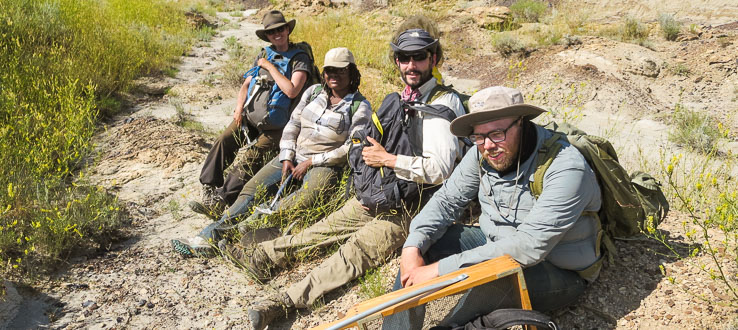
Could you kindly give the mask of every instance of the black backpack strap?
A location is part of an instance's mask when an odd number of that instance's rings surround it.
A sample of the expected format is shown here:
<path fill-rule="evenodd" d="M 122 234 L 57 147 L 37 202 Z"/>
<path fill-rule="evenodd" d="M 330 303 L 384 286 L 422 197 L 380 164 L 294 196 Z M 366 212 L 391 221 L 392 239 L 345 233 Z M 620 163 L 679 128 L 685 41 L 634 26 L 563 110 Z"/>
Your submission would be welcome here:
<path fill-rule="evenodd" d="M 411 109 L 417 111 L 426 113 L 441 117 L 449 121 L 453 121 L 457 116 L 455 112 L 448 107 L 444 105 L 434 104 L 436 105 L 431 105 L 419 102 L 406 102 L 405 104 Z"/>
<path fill-rule="evenodd" d="M 513 326 L 520 325 L 531 325 L 541 329 L 546 329 L 557 330 L 559 329 L 555 322 L 547 315 L 537 311 L 512 308 L 508 309 L 498 309 L 486 315 L 477 318 L 471 322 L 467 323 L 463 329 L 467 330 L 476 329 L 506 329 Z"/>

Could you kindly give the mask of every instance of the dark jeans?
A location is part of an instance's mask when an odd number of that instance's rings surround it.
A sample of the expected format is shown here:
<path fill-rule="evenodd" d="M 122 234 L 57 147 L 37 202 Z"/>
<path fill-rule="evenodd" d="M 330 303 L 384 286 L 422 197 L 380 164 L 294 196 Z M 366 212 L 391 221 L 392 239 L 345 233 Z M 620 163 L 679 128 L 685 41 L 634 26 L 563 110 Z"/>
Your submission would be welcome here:
<path fill-rule="evenodd" d="M 247 136 L 235 121 L 229 125 L 215 141 L 206 158 L 201 171 L 200 183 L 218 187 L 217 192 L 229 205 L 234 202 L 244 185 L 254 172 L 260 168 L 269 158 L 268 153 L 272 151 L 278 152 L 282 130 L 258 132 L 255 127 L 248 125 L 248 138 L 257 141 L 247 152 L 243 163 L 239 164 L 224 178 L 224 172 L 231 165 L 238 153 L 239 149 L 247 144 Z"/>
<path fill-rule="evenodd" d="M 282 175 L 282 168 L 279 157 L 275 157 L 261 168 L 244 186 L 236 200 L 230 208 L 224 212 L 220 220 L 212 223 L 200 232 L 199 236 L 216 241 L 222 238 L 220 229 L 231 227 L 235 223 L 236 219 L 246 214 L 254 204 L 257 191 L 260 186 L 265 187 L 269 195 L 274 194 L 281 183 Z M 322 197 L 331 195 L 335 189 L 341 174 L 341 167 L 334 167 L 314 166 L 309 169 L 301 181 L 295 180 L 290 185 L 300 188 L 279 200 L 274 209 L 278 212 L 284 210 L 311 206 Z"/>
<path fill-rule="evenodd" d="M 544 312 L 560 308 L 573 303 L 583 292 L 586 287 L 586 282 L 576 272 L 557 268 L 547 261 L 543 261 L 523 270 L 529 296 L 533 309 Z M 438 325 L 445 326 L 460 326 L 479 316 L 500 308 L 520 308 L 518 291 L 503 278 L 472 288 L 465 293 L 454 308 Z M 444 236 L 431 247 L 424 256 L 427 265 L 448 256 L 486 244 L 485 236 L 479 227 L 456 225 L 450 226 Z M 382 329 L 422 329 L 425 313 L 425 306 L 420 306 L 398 313 L 385 318 Z M 402 289 L 399 271 L 393 290 Z"/>

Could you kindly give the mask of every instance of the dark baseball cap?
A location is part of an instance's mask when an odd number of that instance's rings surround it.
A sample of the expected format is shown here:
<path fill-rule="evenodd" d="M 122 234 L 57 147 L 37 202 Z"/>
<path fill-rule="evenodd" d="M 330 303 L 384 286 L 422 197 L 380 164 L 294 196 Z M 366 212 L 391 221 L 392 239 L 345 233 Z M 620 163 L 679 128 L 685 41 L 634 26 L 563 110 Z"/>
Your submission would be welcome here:
<path fill-rule="evenodd" d="M 403 32 L 399 35 L 395 43 L 390 43 L 391 47 L 394 52 L 411 52 L 429 49 L 430 48 L 434 48 L 438 43 L 438 39 L 434 39 L 426 30 L 415 28 L 417 29 L 410 29 Z"/>

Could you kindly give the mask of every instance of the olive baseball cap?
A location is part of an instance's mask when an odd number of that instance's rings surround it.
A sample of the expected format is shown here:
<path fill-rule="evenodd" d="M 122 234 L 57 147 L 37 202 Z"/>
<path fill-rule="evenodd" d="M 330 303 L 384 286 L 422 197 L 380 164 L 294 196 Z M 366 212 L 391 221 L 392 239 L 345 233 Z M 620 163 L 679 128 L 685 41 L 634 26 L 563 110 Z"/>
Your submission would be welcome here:
<path fill-rule="evenodd" d="M 355 64 L 354 55 L 346 47 L 342 47 L 330 49 L 325 55 L 323 70 L 327 67 L 331 67 L 342 68 L 346 67 L 350 64 Z"/>

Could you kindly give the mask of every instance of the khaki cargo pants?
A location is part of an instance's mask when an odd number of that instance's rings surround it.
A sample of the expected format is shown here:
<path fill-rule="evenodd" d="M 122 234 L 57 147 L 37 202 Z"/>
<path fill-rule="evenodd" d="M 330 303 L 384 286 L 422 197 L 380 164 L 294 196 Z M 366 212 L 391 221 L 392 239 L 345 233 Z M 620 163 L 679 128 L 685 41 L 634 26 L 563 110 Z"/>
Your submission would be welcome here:
<path fill-rule="evenodd" d="M 326 293 L 339 287 L 362 275 L 366 270 L 383 264 L 393 251 L 402 246 L 407 235 L 408 226 L 413 214 L 404 211 L 396 215 L 388 214 L 376 215 L 362 208 L 358 200 L 352 197 L 342 208 L 295 235 L 288 235 L 260 244 L 273 262 L 281 267 L 298 251 L 308 251 L 325 247 L 345 241 L 337 251 L 310 272 L 304 279 L 288 288 L 287 293 L 298 308 L 306 308 Z"/>

